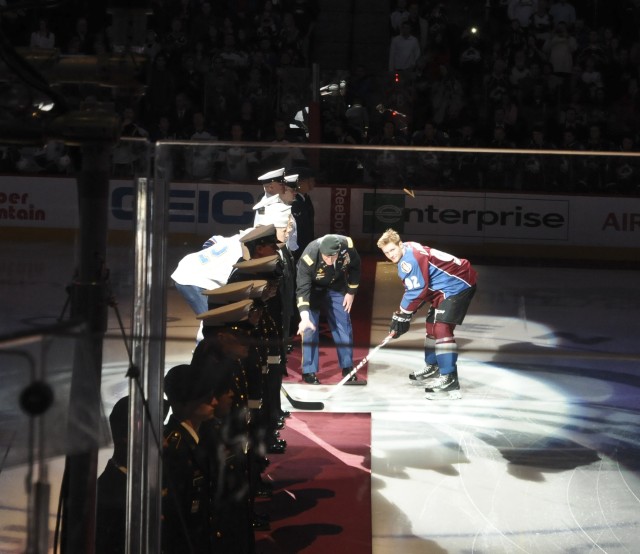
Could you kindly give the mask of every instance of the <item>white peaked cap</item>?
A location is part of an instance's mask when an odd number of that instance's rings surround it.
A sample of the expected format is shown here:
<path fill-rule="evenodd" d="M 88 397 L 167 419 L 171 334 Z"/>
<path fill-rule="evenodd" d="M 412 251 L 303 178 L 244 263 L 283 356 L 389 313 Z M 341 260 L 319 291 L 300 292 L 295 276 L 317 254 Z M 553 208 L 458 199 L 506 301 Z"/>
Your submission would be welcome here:
<path fill-rule="evenodd" d="M 280 181 L 284 178 L 285 172 L 285 167 L 279 169 L 273 170 L 262 175 L 258 177 L 258 181 L 267 181 L 280 180 Z"/>
<path fill-rule="evenodd" d="M 288 225 L 291 212 L 291 206 L 283 203 L 284 202 L 277 202 L 269 205 L 265 206 L 265 212 L 263 216 L 264 224 L 272 224 L 276 228 L 286 228 Z"/>

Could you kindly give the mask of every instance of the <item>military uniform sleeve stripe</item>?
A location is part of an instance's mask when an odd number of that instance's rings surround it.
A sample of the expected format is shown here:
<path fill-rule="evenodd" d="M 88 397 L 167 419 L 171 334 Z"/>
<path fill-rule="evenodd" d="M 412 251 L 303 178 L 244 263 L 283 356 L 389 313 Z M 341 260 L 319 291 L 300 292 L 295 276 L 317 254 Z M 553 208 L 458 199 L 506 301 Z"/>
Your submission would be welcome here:
<path fill-rule="evenodd" d="M 308 254 L 305 254 L 302 259 L 307 265 L 312 266 L 314 262 Z"/>

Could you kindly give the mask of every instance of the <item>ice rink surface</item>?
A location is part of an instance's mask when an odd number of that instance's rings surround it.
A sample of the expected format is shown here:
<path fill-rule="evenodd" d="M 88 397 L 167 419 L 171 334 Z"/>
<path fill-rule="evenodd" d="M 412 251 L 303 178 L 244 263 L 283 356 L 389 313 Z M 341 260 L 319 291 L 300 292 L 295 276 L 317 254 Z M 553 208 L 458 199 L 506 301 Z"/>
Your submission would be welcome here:
<path fill-rule="evenodd" d="M 372 413 L 372 490 L 373 550 L 375 554 L 487 553 L 636 553 L 640 526 L 640 348 L 637 337 L 640 316 L 639 271 L 610 267 L 584 268 L 478 265 L 479 287 L 464 324 L 457 329 L 462 400 L 427 401 L 422 387 L 410 385 L 408 373 L 421 367 L 425 311 L 416 314 L 409 333 L 380 349 L 370 361 L 367 387 L 343 387 L 326 400 L 326 411 Z M 1 335 L 54 323 L 63 310 L 74 266 L 74 248 L 68 244 L 0 241 Z M 3 465 L 0 480 L 0 553 L 25 552 L 26 539 L 25 465 Z M 127 359 L 114 312 L 110 313 L 104 356 L 102 391 L 105 414 L 127 390 Z M 189 360 L 196 328 L 191 312 L 173 288 L 168 291 L 166 367 Z M 371 328 L 371 347 L 378 345 L 386 335 L 390 316 L 403 293 L 394 269 L 382 261 L 378 264 Z M 132 276 L 127 249 L 114 246 L 108 253 L 112 287 L 125 325 L 130 325 Z M 330 387 L 289 384 L 286 390 L 297 399 L 324 400 L 332 391 Z M 50 529 L 54 529 L 57 495 L 63 464 L 59 457 L 47 463 L 52 490 Z M 175 263 L 182 254 L 180 248 L 169 251 L 169 263 Z M 3 410 L 2 435 L 6 439 L 9 415 Z M 100 472 L 109 453 L 107 448 L 98 463 Z"/>

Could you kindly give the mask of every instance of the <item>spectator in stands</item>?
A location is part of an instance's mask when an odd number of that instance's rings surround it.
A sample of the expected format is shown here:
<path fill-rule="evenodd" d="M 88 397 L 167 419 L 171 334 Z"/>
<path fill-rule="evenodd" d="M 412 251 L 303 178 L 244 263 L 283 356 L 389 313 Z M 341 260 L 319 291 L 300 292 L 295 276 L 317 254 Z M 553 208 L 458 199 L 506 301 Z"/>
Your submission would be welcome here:
<path fill-rule="evenodd" d="M 401 32 L 401 27 L 404 22 L 408 20 L 409 16 L 409 12 L 407 8 L 407 0 L 396 0 L 396 4 L 395 9 L 391 12 L 390 17 L 390 27 L 392 35 L 399 35 Z"/>
<path fill-rule="evenodd" d="M 509 89 L 509 82 L 507 70 L 507 65 L 503 59 L 495 59 L 491 72 L 486 74 L 483 79 L 483 84 L 485 99 L 488 108 L 491 108 L 501 103 L 503 96 L 507 94 Z"/>
<path fill-rule="evenodd" d="M 286 120 L 282 118 L 277 118 L 273 125 L 273 130 L 269 141 L 272 145 L 263 151 L 262 158 L 262 164 L 264 168 L 273 167 L 281 167 L 290 168 L 297 165 L 309 165 L 302 150 L 298 148 L 292 148 L 285 146 L 291 143 L 290 136 L 287 131 L 288 129 L 288 124 Z"/>
<path fill-rule="evenodd" d="M 522 29 L 527 29 L 531 22 L 531 16 L 535 13 L 536 9 L 537 0 L 509 0 L 507 8 L 507 14 L 510 21 L 517 21 Z"/>
<path fill-rule="evenodd" d="M 55 40 L 56 38 L 54 33 L 49 28 L 48 20 L 44 18 L 38 18 L 38 26 L 36 30 L 31 33 L 30 40 L 30 47 L 40 49 L 50 49 L 54 48 L 56 44 Z"/>
<path fill-rule="evenodd" d="M 542 154 L 526 156 L 521 164 L 522 170 L 522 188 L 525 191 L 536 192 L 549 192 L 554 190 L 555 186 L 555 159 L 549 155 Z M 556 147 L 547 141 L 545 135 L 544 123 L 535 123 L 531 132 L 530 140 L 524 145 L 525 149 L 534 150 L 551 150 Z"/>
<path fill-rule="evenodd" d="M 504 43 L 504 48 L 506 56 L 506 61 L 509 65 L 514 63 L 515 54 L 519 51 L 526 49 L 527 45 L 527 38 L 528 34 L 517 19 L 511 20 L 509 32 Z"/>
<path fill-rule="evenodd" d="M 560 21 L 556 26 L 552 35 L 545 43 L 542 50 L 547 53 L 555 75 L 562 79 L 562 97 L 566 99 L 568 95 L 569 87 L 569 83 L 573 70 L 574 54 L 577 48 L 576 38 L 569 34 L 566 24 Z"/>
<path fill-rule="evenodd" d="M 361 98 L 355 96 L 352 102 L 345 111 L 345 116 L 348 126 L 357 133 L 356 142 L 358 143 L 362 143 L 367 140 L 367 136 L 368 132 L 370 119 L 368 110 L 365 106 Z"/>
<path fill-rule="evenodd" d="M 426 18 L 424 18 L 420 12 L 420 7 L 418 1 L 412 0 L 408 7 L 408 18 L 405 20 L 409 22 L 411 29 L 411 34 L 417 38 L 420 46 L 421 54 L 426 52 L 428 40 L 428 22 Z"/>
<path fill-rule="evenodd" d="M 238 45 L 235 35 L 230 33 L 226 33 L 223 38 L 223 47 L 219 55 L 225 66 L 237 72 L 247 67 L 249 63 L 249 55 L 242 47 Z"/>
<path fill-rule="evenodd" d="M 167 58 L 161 50 L 156 56 L 150 67 L 147 82 L 147 88 L 143 100 L 145 119 L 146 122 L 156 122 L 161 114 L 166 113 L 169 108 L 176 100 L 176 83 L 174 73 L 167 65 Z"/>
<path fill-rule="evenodd" d="M 553 20 L 554 26 L 562 22 L 569 28 L 573 28 L 576 22 L 576 11 L 573 5 L 566 0 L 556 0 L 551 6 L 549 12 Z"/>
<path fill-rule="evenodd" d="M 155 60 L 157 55 L 161 52 L 162 46 L 158 39 L 157 33 L 152 29 L 147 29 L 146 36 L 146 40 L 143 49 L 143 53 L 146 57 L 149 62 L 153 64 Z"/>
<path fill-rule="evenodd" d="M 176 81 L 179 85 L 182 91 L 190 98 L 194 105 L 200 106 L 204 105 L 204 75 L 196 68 L 194 56 L 192 52 L 186 52 L 183 57 L 182 63 L 179 69 L 174 70 Z"/>
<path fill-rule="evenodd" d="M 82 15 L 75 20 L 75 25 L 72 33 L 68 40 L 67 47 L 67 53 L 72 54 L 78 54 L 89 55 L 93 53 L 93 37 L 89 30 L 89 26 L 87 18 Z"/>
<path fill-rule="evenodd" d="M 183 57 L 189 46 L 187 34 L 184 28 L 184 23 L 181 18 L 176 16 L 171 21 L 170 31 L 163 36 L 162 47 L 167 59 L 167 64 L 171 71 L 176 72 L 180 69 Z"/>
<path fill-rule="evenodd" d="M 211 180 L 214 174 L 214 164 L 216 157 L 216 149 L 212 146 L 208 146 L 198 145 L 187 149 L 186 153 L 187 161 L 187 176 L 195 180 Z M 212 141 L 218 139 L 217 134 L 205 117 L 204 113 L 200 110 L 196 110 L 193 114 L 192 119 L 192 133 L 189 140 L 196 141 Z"/>
<path fill-rule="evenodd" d="M 590 156 L 585 159 L 585 166 L 584 192 L 604 192 L 606 184 L 608 180 L 608 172 L 609 158 L 606 156 Z M 604 137 L 600 124 L 592 124 L 589 126 L 587 139 L 585 143 L 585 150 L 605 152 L 612 150 L 611 143 Z"/>
<path fill-rule="evenodd" d="M 113 173 L 115 177 L 130 176 L 143 169 L 146 162 L 146 157 L 147 149 L 145 145 L 138 142 L 122 140 L 114 147 L 113 156 Z M 149 132 L 142 126 L 133 107 L 127 107 L 123 110 L 120 136 L 124 138 L 130 138 L 149 139 Z"/>
<path fill-rule="evenodd" d="M 298 66 L 306 65 L 302 61 L 306 59 L 302 33 L 296 24 L 293 14 L 290 12 L 285 12 L 282 18 L 282 25 L 277 37 L 277 47 L 281 52 L 290 50 L 293 54 L 293 59 L 300 62 L 291 65 Z"/>
<path fill-rule="evenodd" d="M 178 92 L 175 96 L 173 109 L 170 115 L 171 117 L 171 126 L 178 140 L 186 140 L 190 139 L 192 134 L 193 118 L 194 111 L 192 105 L 192 101 L 185 92 Z"/>
<path fill-rule="evenodd" d="M 413 80 L 413 75 L 420 53 L 420 46 L 417 38 L 411 34 L 411 27 L 408 21 L 404 21 L 401 26 L 401 30 L 399 35 L 393 37 L 390 44 L 388 70 L 392 73 L 398 72 L 409 81 Z"/>
<path fill-rule="evenodd" d="M 373 182 L 386 186 L 403 188 L 404 184 L 404 175 L 406 155 L 395 150 L 386 150 L 376 151 L 367 156 L 366 170 L 368 171 L 368 178 Z M 403 146 L 407 145 L 407 140 L 396 132 L 396 126 L 393 120 L 387 120 L 383 126 L 382 132 L 372 137 L 369 143 L 373 145 L 398 146 Z"/>
<path fill-rule="evenodd" d="M 264 4 L 263 12 L 256 17 L 255 22 L 255 34 L 258 39 L 263 39 L 276 40 L 280 29 L 279 20 L 276 14 L 274 14 L 272 2 L 266 1 Z"/>
<path fill-rule="evenodd" d="M 217 174 L 220 179 L 229 182 L 237 182 L 244 183 L 253 181 L 256 177 L 256 169 L 258 165 L 258 155 L 255 149 L 251 148 L 236 146 L 232 146 L 223 150 L 219 150 L 217 160 L 216 158 Z M 230 139 L 234 142 L 240 142 L 245 141 L 243 125 L 237 121 L 231 124 L 230 131 Z"/>
<path fill-rule="evenodd" d="M 637 157 L 623 156 L 612 157 L 609 167 L 610 173 L 606 188 L 607 194 L 616 194 L 637 196 L 640 191 L 640 165 Z M 617 148 L 621 154 L 629 154 L 638 150 L 633 137 L 628 133 L 622 136 Z"/>
<path fill-rule="evenodd" d="M 527 59 L 524 50 L 520 50 L 515 54 L 514 63 L 510 70 L 509 79 L 510 84 L 514 87 L 523 89 L 527 88 L 526 85 L 529 81 L 531 75 L 530 70 L 527 64 Z"/>
<path fill-rule="evenodd" d="M 561 157 L 558 161 L 556 170 L 558 174 L 556 178 L 559 192 L 574 192 L 578 190 L 579 184 L 584 178 L 584 158 L 577 156 L 566 155 Z M 574 151 L 578 152 L 585 149 L 577 137 L 574 130 L 570 126 L 562 131 L 562 141 L 559 148 L 563 150 Z"/>
<path fill-rule="evenodd" d="M 488 155 L 483 158 L 484 168 L 484 173 L 483 178 L 484 188 L 490 190 L 513 190 L 516 188 L 515 175 L 515 161 L 514 157 L 501 153 L 494 155 Z M 504 126 L 499 124 L 493 128 L 493 135 L 488 145 L 489 148 L 500 149 L 510 149 L 514 148 L 514 144 L 507 139 Z"/>
<path fill-rule="evenodd" d="M 442 188 L 451 182 L 454 157 L 446 153 L 426 152 L 420 152 L 416 155 L 411 156 L 407 169 L 410 179 L 413 184 L 412 188 Z M 422 146 L 443 147 L 449 145 L 449 136 L 440 130 L 434 121 L 430 120 L 425 123 L 423 128 L 414 133 L 410 143 L 415 146 Z"/>
<path fill-rule="evenodd" d="M 152 142 L 163 140 L 175 140 L 175 135 L 172 130 L 170 120 L 167 115 L 163 114 L 164 115 L 160 115 L 158 119 L 152 127 L 150 133 L 150 137 Z"/>
<path fill-rule="evenodd" d="M 576 58 L 579 63 L 583 63 L 588 58 L 592 58 L 597 65 L 602 65 L 606 63 L 606 52 L 598 30 L 593 29 L 588 32 L 588 42 L 581 50 L 577 51 Z"/>
<path fill-rule="evenodd" d="M 590 90 L 592 86 L 597 86 L 595 87 L 603 86 L 603 81 L 601 72 L 596 68 L 595 62 L 594 58 L 590 57 L 585 60 L 584 65 L 580 77 L 581 82 L 584 87 Z"/>
<path fill-rule="evenodd" d="M 460 186 L 465 188 L 474 189 L 482 188 L 481 167 L 480 163 L 481 155 L 471 152 L 457 153 L 452 159 L 453 165 L 452 169 L 454 182 Z M 452 146 L 463 148 L 476 149 L 484 146 L 476 134 L 476 127 L 467 114 L 463 114 L 461 120 L 461 124 L 452 138 Z"/>
<path fill-rule="evenodd" d="M 241 103 L 238 120 L 241 124 L 243 128 L 243 134 L 244 140 L 251 141 L 256 141 L 261 139 L 262 133 L 262 126 L 255 114 L 254 104 L 249 100 L 246 99 Z"/>
<path fill-rule="evenodd" d="M 551 37 L 551 32 L 554 26 L 554 21 L 549 10 L 549 0 L 538 0 L 536 11 L 532 14 L 529 28 L 531 32 L 531 36 L 533 36 L 538 47 L 542 47 L 546 40 Z"/>
<path fill-rule="evenodd" d="M 461 111 L 465 105 L 465 96 L 462 84 L 450 68 L 444 65 L 440 66 L 440 78 L 433 83 L 431 89 L 431 96 L 432 114 L 433 122 L 438 126 L 456 126 Z"/>
<path fill-rule="evenodd" d="M 209 35 L 209 28 L 216 25 L 216 19 L 212 9 L 211 1 L 203 1 L 199 3 L 198 9 L 189 24 L 189 35 L 193 43 L 200 41 L 206 42 Z"/>

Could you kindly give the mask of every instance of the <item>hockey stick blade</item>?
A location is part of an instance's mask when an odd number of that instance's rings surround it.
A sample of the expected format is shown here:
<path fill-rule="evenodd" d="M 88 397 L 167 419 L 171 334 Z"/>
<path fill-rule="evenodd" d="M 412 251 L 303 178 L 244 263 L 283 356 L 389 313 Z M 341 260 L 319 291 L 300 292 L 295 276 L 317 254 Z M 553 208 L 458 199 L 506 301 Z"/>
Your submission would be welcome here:
<path fill-rule="evenodd" d="M 284 395 L 292 406 L 296 409 L 316 411 L 317 410 L 323 410 L 325 406 L 323 402 L 317 401 L 305 401 L 297 399 L 292 398 L 283 386 L 281 386 L 281 390 Z"/>
<path fill-rule="evenodd" d="M 395 332 L 393 330 L 384 338 L 382 342 L 369 352 L 370 353 L 358 363 L 347 375 L 343 376 L 342 380 L 335 385 L 331 391 L 325 398 L 326 400 L 332 397 L 342 385 L 343 385 L 365 365 L 369 360 L 378 350 L 384 346 L 395 336 Z"/>

